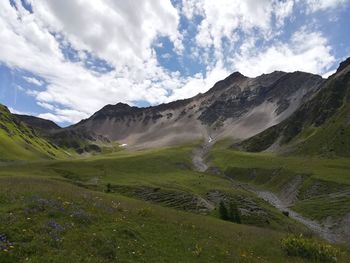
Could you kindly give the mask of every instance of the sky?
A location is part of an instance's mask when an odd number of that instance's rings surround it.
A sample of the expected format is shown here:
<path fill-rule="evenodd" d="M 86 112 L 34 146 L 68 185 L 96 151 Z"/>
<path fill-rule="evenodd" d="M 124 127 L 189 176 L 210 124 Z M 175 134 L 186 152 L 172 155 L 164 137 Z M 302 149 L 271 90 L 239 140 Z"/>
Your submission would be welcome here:
<path fill-rule="evenodd" d="M 0 103 L 6 105 L 13 113 L 28 114 L 52 120 L 64 127 L 88 117 L 107 104 L 123 103 L 143 107 L 191 97 L 212 87 L 214 83 L 237 71 L 247 76 L 252 77 L 278 70 L 290 72 L 299 70 L 321 75 L 326 77 L 333 73 L 341 61 L 350 56 L 350 0 L 127 0 L 0 0 Z"/>

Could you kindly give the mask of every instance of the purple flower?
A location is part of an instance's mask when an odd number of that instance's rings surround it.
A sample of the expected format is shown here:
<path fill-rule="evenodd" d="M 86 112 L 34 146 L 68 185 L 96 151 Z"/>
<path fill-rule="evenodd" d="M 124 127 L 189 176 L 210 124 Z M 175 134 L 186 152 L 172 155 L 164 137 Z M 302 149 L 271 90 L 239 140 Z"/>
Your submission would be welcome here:
<path fill-rule="evenodd" d="M 50 230 L 58 232 L 62 232 L 64 231 L 64 227 L 63 227 L 58 223 L 54 220 L 50 220 L 47 222 L 47 226 Z"/>
<path fill-rule="evenodd" d="M 7 251 L 14 248 L 14 246 L 13 242 L 10 242 L 5 234 L 0 234 L 0 252 L 3 251 Z"/>

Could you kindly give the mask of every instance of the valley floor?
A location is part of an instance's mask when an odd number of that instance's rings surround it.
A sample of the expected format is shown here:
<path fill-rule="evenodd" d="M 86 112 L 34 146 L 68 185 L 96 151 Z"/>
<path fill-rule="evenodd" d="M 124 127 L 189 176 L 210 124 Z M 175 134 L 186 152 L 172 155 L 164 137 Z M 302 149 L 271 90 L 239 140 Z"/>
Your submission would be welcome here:
<path fill-rule="evenodd" d="M 305 236 L 316 242 L 325 243 L 301 223 L 293 219 L 293 211 L 318 222 L 332 221 L 335 231 L 342 225 L 341 221 L 350 211 L 349 199 L 350 167 L 348 160 L 308 160 L 262 154 L 258 155 L 236 152 L 221 142 L 200 152 L 201 157 L 209 167 L 206 173 L 195 171 L 192 162 L 194 145 L 143 151 L 121 151 L 116 153 L 71 160 L 36 161 L 1 164 L 0 181 L 0 262 L 235 262 L 307 262 L 312 259 L 287 255 L 280 241 L 292 234 Z M 222 204 L 230 209 L 234 204 L 239 212 L 240 224 L 220 219 Z M 268 192 L 287 203 L 280 209 L 290 212 L 288 216 L 257 195 Z M 337 262 L 345 262 L 350 255 L 345 228 L 345 242 L 335 245 L 342 251 Z M 298 185 L 289 194 L 285 187 L 295 178 L 300 178 Z M 332 171 L 332 177 L 327 172 Z"/>

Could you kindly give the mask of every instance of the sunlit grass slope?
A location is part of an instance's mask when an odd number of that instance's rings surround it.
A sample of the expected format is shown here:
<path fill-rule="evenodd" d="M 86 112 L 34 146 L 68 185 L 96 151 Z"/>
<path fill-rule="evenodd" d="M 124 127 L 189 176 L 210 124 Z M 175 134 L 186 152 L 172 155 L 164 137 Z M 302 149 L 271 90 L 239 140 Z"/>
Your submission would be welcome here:
<path fill-rule="evenodd" d="M 316 157 L 310 157 L 282 156 L 271 153 L 251 153 L 236 151 L 230 147 L 231 142 L 227 141 L 222 141 L 215 146 L 210 154 L 209 158 L 212 166 L 218 167 L 225 173 L 233 175 L 236 179 L 253 184 L 263 189 L 267 189 L 282 195 L 286 185 L 299 177 L 303 180 L 298 193 L 298 200 L 295 206 L 296 210 L 309 217 L 316 219 L 321 219 L 330 216 L 336 217 L 345 215 L 350 212 L 350 162 L 349 158 L 335 158 L 331 159 Z"/>
<path fill-rule="evenodd" d="M 8 110 L 4 105 L 0 105 L 0 160 L 4 161 L 13 160 L 28 160 L 41 159 L 45 158 L 48 159 L 59 158 L 67 156 L 64 152 L 54 145 L 43 138 L 36 134 L 36 132 L 17 120 Z"/>

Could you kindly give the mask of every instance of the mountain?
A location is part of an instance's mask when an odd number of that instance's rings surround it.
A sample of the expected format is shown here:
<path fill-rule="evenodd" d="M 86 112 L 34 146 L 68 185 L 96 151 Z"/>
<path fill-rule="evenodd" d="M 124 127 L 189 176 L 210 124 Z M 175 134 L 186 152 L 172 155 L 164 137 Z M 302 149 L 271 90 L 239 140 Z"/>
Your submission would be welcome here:
<path fill-rule="evenodd" d="M 270 127 L 279 123 L 288 117 L 303 103 L 309 100 L 322 87 L 324 80 L 320 76 L 302 72 L 284 73 L 286 72 L 277 71 L 270 74 L 265 74 L 255 78 L 249 78 L 236 71 L 225 79 L 217 83 L 207 92 L 196 96 L 192 98 L 146 108 L 140 108 L 121 103 L 114 105 L 107 105 L 87 119 L 82 121 L 75 125 L 55 133 L 56 137 L 67 132 L 79 133 L 83 131 L 89 137 L 101 136 L 109 140 L 135 147 L 157 147 L 185 143 L 197 140 L 208 140 L 229 137 L 239 140 L 248 138 Z"/>
<path fill-rule="evenodd" d="M 59 130 L 62 128 L 52 121 L 36 117 L 33 116 L 25 115 L 14 114 L 15 117 L 27 125 L 35 129 L 43 134 L 49 134 L 57 130 Z"/>
<path fill-rule="evenodd" d="M 25 160 L 43 158 L 56 158 L 64 155 L 63 151 L 49 141 L 42 137 L 32 128 L 28 126 L 18 119 L 15 115 L 11 114 L 7 107 L 0 104 L 0 155 L 2 161 L 13 160 Z"/>
<path fill-rule="evenodd" d="M 32 129 L 38 134 L 54 144 L 64 148 L 73 149 L 80 154 L 86 152 L 101 152 L 101 147 L 97 144 L 110 143 L 110 141 L 103 137 L 92 133 L 93 132 L 88 133 L 82 129 L 72 129 L 66 128 L 65 130 L 52 121 L 33 116 L 26 115 L 22 115 L 14 114 L 15 117 L 21 122 Z"/>
<path fill-rule="evenodd" d="M 239 146 L 249 151 L 278 150 L 282 152 L 289 152 L 303 154 L 315 154 L 327 156 L 350 156 L 350 58 L 341 63 L 336 73 L 331 76 L 324 84 L 324 86 L 316 96 L 302 105 L 297 111 L 284 121 L 241 143 Z"/>

